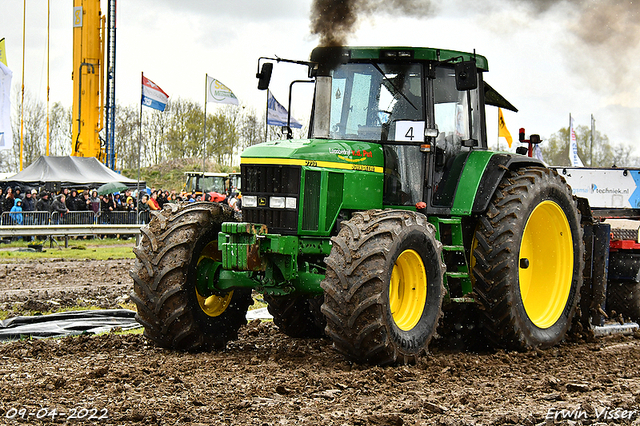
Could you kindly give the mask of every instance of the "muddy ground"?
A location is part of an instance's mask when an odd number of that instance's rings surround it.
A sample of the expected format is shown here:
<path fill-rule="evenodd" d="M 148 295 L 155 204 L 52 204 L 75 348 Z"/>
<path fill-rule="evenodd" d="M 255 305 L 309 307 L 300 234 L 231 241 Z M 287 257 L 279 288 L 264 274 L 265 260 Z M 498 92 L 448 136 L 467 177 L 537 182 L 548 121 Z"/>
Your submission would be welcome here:
<path fill-rule="evenodd" d="M 414 365 L 382 368 L 352 364 L 334 352 L 328 339 L 292 339 L 282 335 L 272 323 L 255 321 L 242 328 L 239 340 L 229 344 L 224 352 L 190 354 L 154 348 L 141 336 L 112 334 L 48 340 L 23 341 L 0 344 L 0 424 L 78 424 L 87 422 L 114 425 L 203 425 L 214 424 L 261 425 L 497 425 L 505 424 L 526 425 L 551 424 L 565 424 L 640 424 L 640 335 L 600 338 L 593 342 L 570 342 L 549 350 L 524 353 L 498 351 L 475 353 L 455 351 L 439 340 L 432 344 L 432 353 Z M 84 304 L 113 308 L 126 301 L 132 286 L 126 272 L 134 261 L 27 262 L 0 266 L 0 308 L 17 314 L 26 306 L 32 308 Z"/>
<path fill-rule="evenodd" d="M 128 273 L 133 264 L 134 259 L 123 259 L 99 261 L 91 260 L 83 260 L 67 261 L 55 258 L 11 263 L 0 263 L 0 311 L 8 311 L 10 316 L 29 314 L 34 311 L 47 312 L 61 308 L 94 306 L 102 308 L 117 308 L 128 301 L 132 286 L 132 281 Z"/>

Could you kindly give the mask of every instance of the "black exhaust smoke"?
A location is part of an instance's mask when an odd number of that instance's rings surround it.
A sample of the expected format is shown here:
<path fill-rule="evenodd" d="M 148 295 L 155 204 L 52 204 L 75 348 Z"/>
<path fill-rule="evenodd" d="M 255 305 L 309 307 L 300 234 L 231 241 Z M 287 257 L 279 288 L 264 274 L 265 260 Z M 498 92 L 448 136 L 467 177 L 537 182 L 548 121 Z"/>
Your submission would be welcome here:
<path fill-rule="evenodd" d="M 571 65 L 595 88 L 601 91 L 622 90 L 637 86 L 635 53 L 640 42 L 640 0 L 481 0 L 470 2 L 457 0 L 459 7 L 467 11 L 474 10 L 485 23 L 496 12 L 503 12 L 507 8 L 527 7 L 542 26 L 547 14 L 560 13 L 566 16 L 566 29 L 576 40 L 564 40 L 560 48 L 569 48 L 568 59 Z M 438 0 L 313 0 L 310 19 L 311 34 L 319 36 L 319 46 L 347 46 L 349 36 L 356 31 L 360 20 L 368 16 L 388 15 L 418 17 L 434 16 L 437 12 Z"/>
<path fill-rule="evenodd" d="M 431 14 L 432 10 L 431 0 L 314 0 L 311 9 L 311 33 L 320 37 L 320 46 L 340 46 L 348 44 L 348 36 L 356 30 L 360 18 L 382 12 L 392 15 L 422 17 Z"/>

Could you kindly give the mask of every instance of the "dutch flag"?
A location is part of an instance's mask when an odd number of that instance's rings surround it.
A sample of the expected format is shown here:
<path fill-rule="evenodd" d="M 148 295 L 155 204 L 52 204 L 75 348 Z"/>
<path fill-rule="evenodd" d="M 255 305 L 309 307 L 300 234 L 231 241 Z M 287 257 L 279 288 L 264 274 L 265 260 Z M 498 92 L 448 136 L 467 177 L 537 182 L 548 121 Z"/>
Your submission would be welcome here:
<path fill-rule="evenodd" d="M 164 111 L 169 97 L 163 90 L 152 81 L 143 76 L 142 77 L 142 105 L 145 106 L 162 111 Z"/>

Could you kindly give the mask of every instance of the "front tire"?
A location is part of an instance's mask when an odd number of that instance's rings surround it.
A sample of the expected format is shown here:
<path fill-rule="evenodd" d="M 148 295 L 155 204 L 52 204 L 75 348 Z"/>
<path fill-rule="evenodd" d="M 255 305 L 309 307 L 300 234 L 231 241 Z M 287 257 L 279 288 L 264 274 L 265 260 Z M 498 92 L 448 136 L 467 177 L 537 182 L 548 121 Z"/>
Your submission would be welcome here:
<path fill-rule="evenodd" d="M 555 171 L 537 167 L 528 167 L 508 173 L 500 184 L 485 215 L 481 217 L 474 238 L 473 262 L 474 290 L 483 308 L 485 331 L 495 347 L 524 350 L 534 347 L 547 348 L 560 342 L 568 331 L 579 299 L 582 276 L 584 251 L 579 213 L 569 187 Z"/>
<path fill-rule="evenodd" d="M 136 318 L 145 328 L 144 335 L 155 344 L 161 347 L 182 350 L 200 350 L 223 349 L 228 341 L 236 339 L 239 327 L 246 323 L 246 312 L 249 305 L 253 303 L 249 289 L 234 290 L 223 295 L 200 295 L 196 289 L 196 273 L 198 261 L 204 257 L 219 261 L 220 253 L 217 249 L 217 236 L 223 222 L 234 221 L 233 211 L 225 205 L 205 202 L 185 205 L 169 204 L 152 218 L 148 226 L 143 227 L 140 245 L 134 249 L 137 260 L 130 274 L 134 281 L 132 299 L 137 306 Z"/>
<path fill-rule="evenodd" d="M 375 210 L 355 213 L 349 221 L 342 222 L 339 234 L 332 238 L 332 251 L 325 261 L 327 268 L 326 277 L 321 285 L 325 292 L 325 301 L 321 309 L 327 320 L 326 333 L 332 339 L 337 350 L 351 360 L 382 365 L 398 362 L 413 362 L 426 352 L 442 314 L 441 307 L 444 294 L 443 278 L 444 270 L 441 254 L 441 244 L 435 239 L 435 229 L 421 213 L 396 210 Z"/>

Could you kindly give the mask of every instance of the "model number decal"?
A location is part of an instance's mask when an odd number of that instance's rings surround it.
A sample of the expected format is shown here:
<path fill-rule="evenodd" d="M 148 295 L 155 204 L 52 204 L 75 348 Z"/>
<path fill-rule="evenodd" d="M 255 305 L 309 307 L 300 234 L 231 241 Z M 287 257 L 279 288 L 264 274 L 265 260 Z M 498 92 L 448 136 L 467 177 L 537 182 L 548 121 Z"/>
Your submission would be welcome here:
<path fill-rule="evenodd" d="M 352 165 L 352 169 L 358 171 L 365 171 L 374 172 L 375 170 L 375 166 L 359 165 Z"/>
<path fill-rule="evenodd" d="M 318 165 L 317 161 L 310 160 L 306 160 L 305 163 L 306 166 L 317 167 Z"/>

